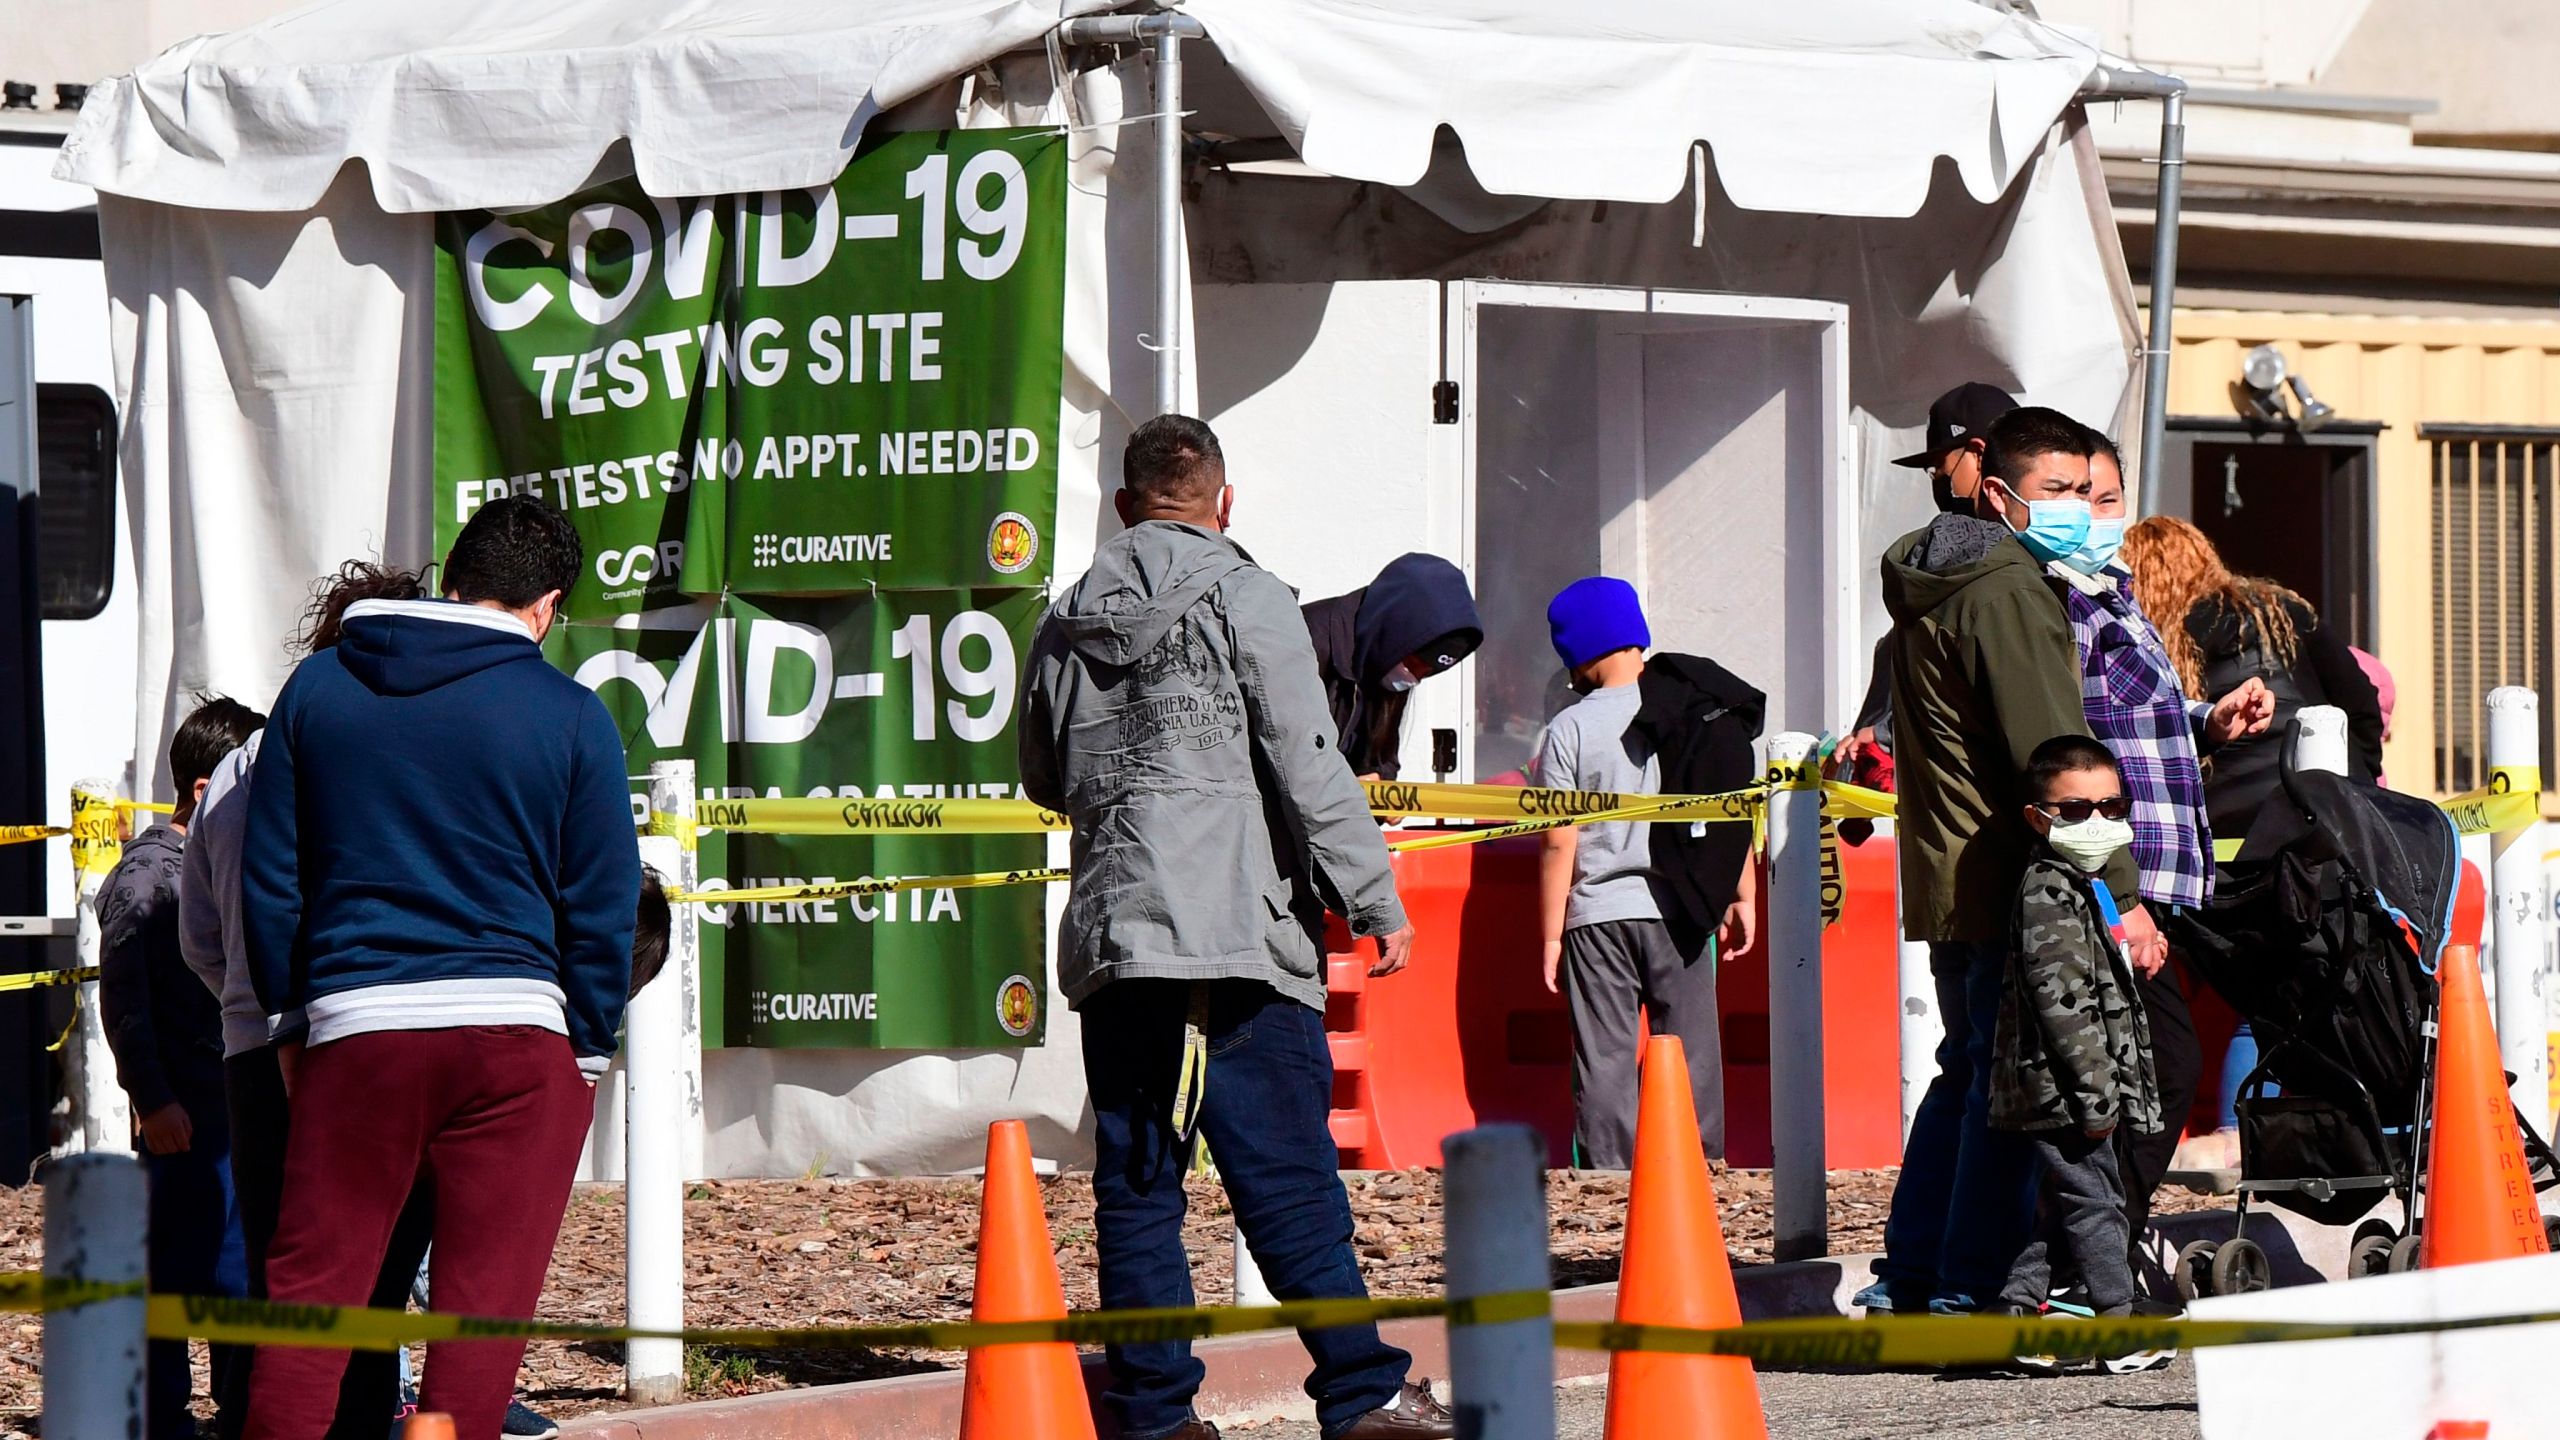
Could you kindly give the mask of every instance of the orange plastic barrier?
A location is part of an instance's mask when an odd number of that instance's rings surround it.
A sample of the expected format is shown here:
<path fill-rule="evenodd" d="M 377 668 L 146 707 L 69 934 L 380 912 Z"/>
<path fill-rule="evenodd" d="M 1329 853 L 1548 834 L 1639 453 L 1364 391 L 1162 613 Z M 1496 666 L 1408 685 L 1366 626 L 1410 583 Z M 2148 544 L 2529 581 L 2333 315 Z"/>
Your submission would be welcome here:
<path fill-rule="evenodd" d="M 1398 854 L 1398 881 L 1418 934 L 1407 971 L 1379 981 L 1366 977 L 1375 946 L 1332 932 L 1328 1020 L 1336 1069 L 1334 1137 L 1350 1169 L 1438 1165 L 1440 1137 L 1487 1122 L 1527 1123 L 1548 1137 L 1551 1164 L 1569 1164 L 1573 1110 L 1570 1075 L 1571 1035 L 1563 999 L 1546 991 L 1540 971 L 1536 891 L 1536 838 Z M 1842 919 L 1825 936 L 1825 989 L 1828 1158 L 1833 1167 L 1889 1166 L 1899 1159 L 1899 1072 L 1892 844 L 1877 840 L 1842 850 L 1847 897 Z M 1728 1156 L 1737 1165 L 1769 1164 L 1767 982 L 1757 949 L 1726 960 L 1720 977 L 1726 1074 Z"/>

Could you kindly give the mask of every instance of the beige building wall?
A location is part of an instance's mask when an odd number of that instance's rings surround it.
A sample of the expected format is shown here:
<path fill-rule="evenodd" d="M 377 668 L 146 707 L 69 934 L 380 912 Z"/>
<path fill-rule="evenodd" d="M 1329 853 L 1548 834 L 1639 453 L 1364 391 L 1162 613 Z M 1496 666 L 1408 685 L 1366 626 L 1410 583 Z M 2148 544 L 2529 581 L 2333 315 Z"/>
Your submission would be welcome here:
<path fill-rule="evenodd" d="M 2413 117 L 2413 129 L 2422 143 L 2560 150 L 2560 84 L 2554 84 L 2553 66 L 2560 61 L 2560 4 L 2550 0 L 2371 0 L 2370 7 L 2318 78 L 2320 89 L 2343 92 L 2427 97 L 2438 101 L 2437 112 Z"/>
<path fill-rule="evenodd" d="M 39 107 L 52 108 L 56 83 L 91 83 L 128 71 L 179 42 L 199 35 L 235 29 L 296 7 L 306 0 L 0 0 L 0 78 L 36 84 Z"/>
<path fill-rule="evenodd" d="M 2284 351 L 2290 367 L 2342 418 L 2382 422 L 2387 427 L 2377 439 L 2375 620 L 2380 656 L 2394 673 L 2402 699 L 2386 756 L 2387 770 L 2403 788 L 2424 789 L 2434 776 L 2439 704 L 2480 705 L 2482 696 L 2438 698 L 2433 629 L 2438 583 L 2433 516 L 2432 447 L 2418 433 L 2426 424 L 2493 424 L 2560 428 L 2560 322 L 2454 321 L 2272 312 L 2180 309 L 2176 311 L 2168 409 L 2171 415 L 2231 416 L 2230 386 L 2248 349 L 2266 342 Z M 2519 584 L 2551 585 L 2554 570 L 2546 553 L 2532 577 L 2517 576 Z"/>

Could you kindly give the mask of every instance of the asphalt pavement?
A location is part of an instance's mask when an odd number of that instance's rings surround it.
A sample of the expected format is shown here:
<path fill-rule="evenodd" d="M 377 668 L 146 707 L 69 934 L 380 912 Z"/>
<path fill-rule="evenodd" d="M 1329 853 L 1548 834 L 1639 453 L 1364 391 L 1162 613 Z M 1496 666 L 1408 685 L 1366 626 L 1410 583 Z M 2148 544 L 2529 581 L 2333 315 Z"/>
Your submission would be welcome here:
<path fill-rule="evenodd" d="M 1797 1372 L 1763 1373 L 1759 1378 L 1771 1440 L 2054 1440 L 2058 1437 L 2088 1437 L 2092 1440 L 2197 1440 L 2199 1429 L 2192 1362 L 2184 1357 L 2163 1370 L 2124 1378 L 2084 1373 L 2045 1378 L 1968 1375 Z M 1601 1440 L 1605 1415 L 1605 1388 L 1595 1383 L 1569 1383 L 1558 1390 L 1558 1440 Z M 1228 1431 L 1235 1440 L 1316 1440 L 1313 1424 L 1275 1424 Z"/>

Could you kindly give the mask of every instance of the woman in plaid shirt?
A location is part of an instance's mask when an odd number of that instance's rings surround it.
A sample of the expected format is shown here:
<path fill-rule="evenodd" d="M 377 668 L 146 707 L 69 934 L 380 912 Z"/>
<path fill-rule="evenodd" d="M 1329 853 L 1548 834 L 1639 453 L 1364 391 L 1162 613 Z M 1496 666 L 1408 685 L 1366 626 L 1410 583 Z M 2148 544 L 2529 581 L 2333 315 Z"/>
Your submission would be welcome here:
<path fill-rule="evenodd" d="M 2273 693 L 2256 677 L 2212 703 L 2189 699 L 2159 635 L 2133 599 L 2131 575 L 2114 561 L 2128 512 L 2119 452 L 2111 439 L 2091 431 L 2092 527 L 2081 550 L 2048 566 L 2049 579 L 2066 612 L 2082 667 L 2083 709 L 2092 734 L 2117 755 L 2132 812 L 2140 891 L 2146 906 L 2193 910 L 2209 896 L 2212 875 L 2212 843 L 2201 768 L 2202 751 L 2267 729 L 2276 707 Z M 2137 973 L 2137 989 L 2147 1009 L 2166 1125 L 2156 1134 L 2122 1136 L 2127 1208 L 2137 1245 L 2145 1232 L 2152 1192 L 2165 1176 L 2200 1079 L 2201 1057 L 2185 995 L 2174 972 Z"/>

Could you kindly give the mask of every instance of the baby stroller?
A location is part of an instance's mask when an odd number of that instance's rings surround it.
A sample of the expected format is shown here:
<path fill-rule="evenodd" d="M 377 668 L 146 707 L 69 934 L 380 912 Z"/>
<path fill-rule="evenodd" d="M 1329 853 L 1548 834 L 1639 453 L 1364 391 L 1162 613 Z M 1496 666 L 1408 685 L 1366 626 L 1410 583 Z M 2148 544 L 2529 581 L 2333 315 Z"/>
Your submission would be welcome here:
<path fill-rule="evenodd" d="M 2264 1252 L 2241 1234 L 2253 1200 L 2278 1205 L 2324 1224 L 2350 1225 L 2393 1194 L 2413 1221 L 2404 1230 L 2377 1216 L 2359 1228 L 2352 1248 L 2352 1274 L 2405 1270 L 2416 1263 L 2437 1004 L 2436 970 L 2448 937 L 2460 865 L 2457 834 L 2445 813 L 2424 799 L 2293 766 L 2288 740 L 2279 796 L 2257 815 L 2236 858 L 2218 868 L 2213 900 L 2172 924 L 2183 958 L 2252 1025 L 2262 1047 L 2259 1066 L 2244 1080 L 2237 1105 L 2241 1159 L 2239 1218 L 2232 1241 L 2192 1243 L 2178 1255 L 2175 1279 L 2185 1297 L 2266 1289 L 2273 1277 Z M 2538 1190 L 2560 1182 L 2550 1149 L 2519 1115 Z"/>

